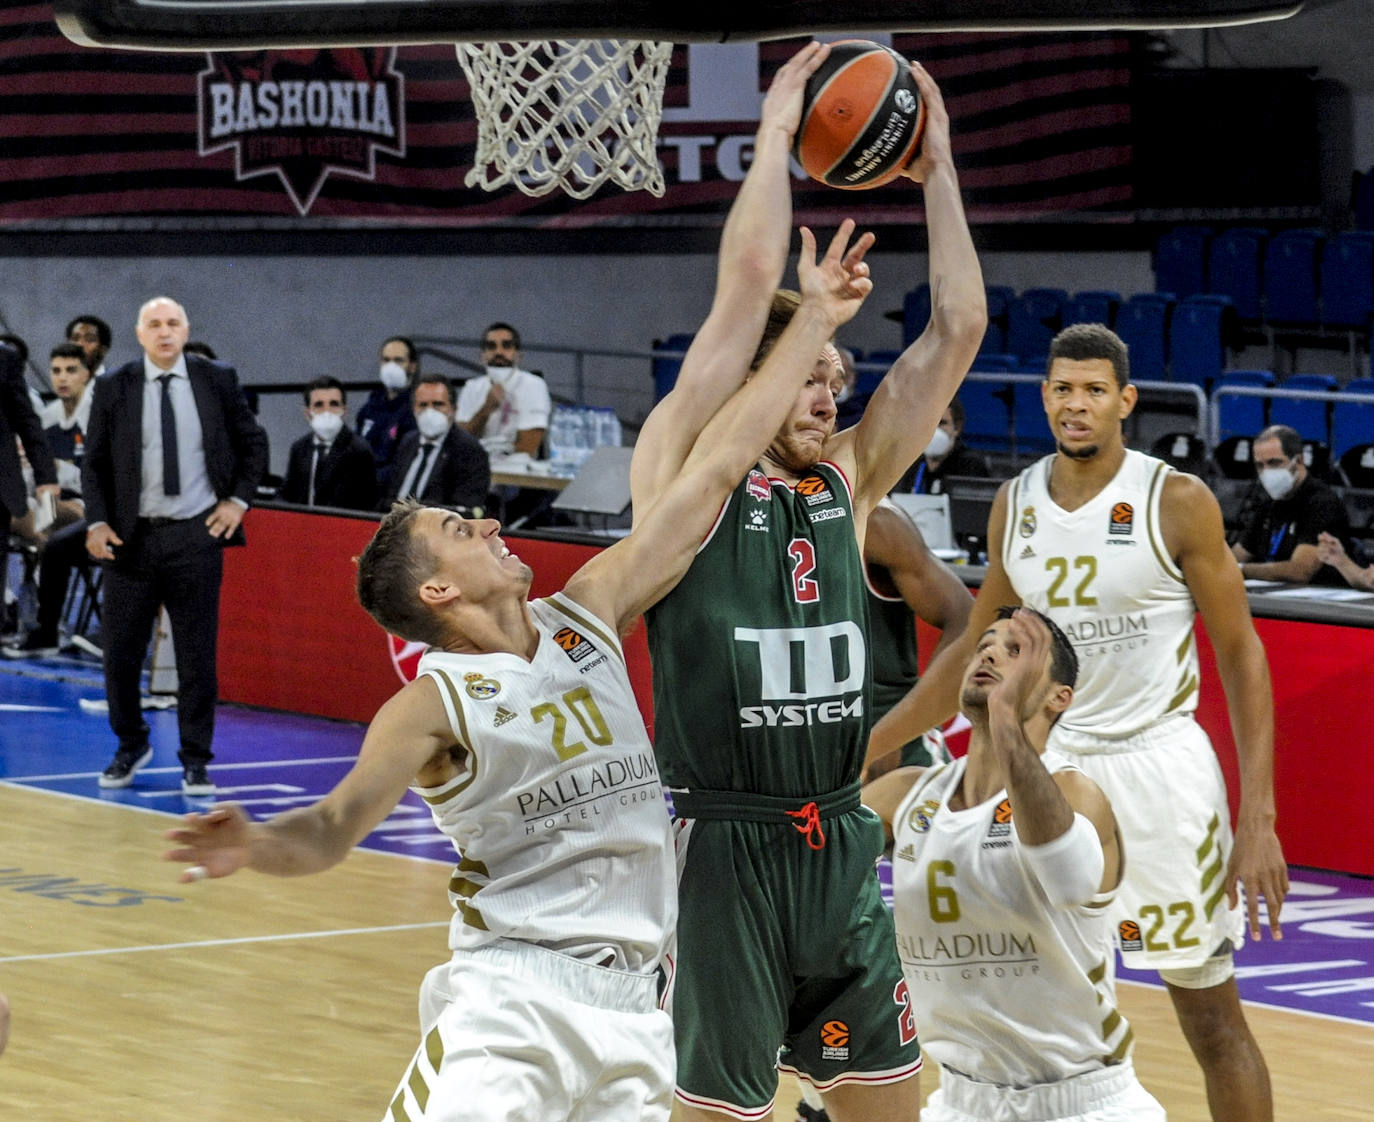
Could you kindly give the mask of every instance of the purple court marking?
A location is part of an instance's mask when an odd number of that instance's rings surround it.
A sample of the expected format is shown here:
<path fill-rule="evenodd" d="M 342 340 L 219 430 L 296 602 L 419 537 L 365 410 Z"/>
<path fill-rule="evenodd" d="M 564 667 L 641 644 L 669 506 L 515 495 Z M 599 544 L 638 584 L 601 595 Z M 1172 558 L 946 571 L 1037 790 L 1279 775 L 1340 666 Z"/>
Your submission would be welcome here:
<path fill-rule="evenodd" d="M 207 805 L 208 799 L 187 799 L 180 794 L 175 710 L 146 712 L 155 758 L 129 789 L 101 791 L 95 782 L 116 746 L 104 713 L 83 712 L 79 701 L 104 699 L 99 667 L 48 660 L 0 667 L 0 780 L 175 816 Z M 1237 954 L 1238 984 L 1246 1001 L 1374 1025 L 1374 879 L 1296 868 L 1284 913 L 1284 940 L 1247 943 Z M 321 798 L 346 772 L 361 745 L 364 729 L 358 724 L 222 705 L 218 712 L 212 777 L 220 787 L 220 799 L 239 802 L 260 819 Z M 427 807 L 409 792 L 388 820 L 362 843 L 365 848 L 449 863 L 456 857 L 451 843 L 434 829 Z M 878 869 L 885 899 L 891 902 L 891 865 L 883 858 Z M 1157 985 L 1154 974 L 1120 970 L 1120 979 Z"/>

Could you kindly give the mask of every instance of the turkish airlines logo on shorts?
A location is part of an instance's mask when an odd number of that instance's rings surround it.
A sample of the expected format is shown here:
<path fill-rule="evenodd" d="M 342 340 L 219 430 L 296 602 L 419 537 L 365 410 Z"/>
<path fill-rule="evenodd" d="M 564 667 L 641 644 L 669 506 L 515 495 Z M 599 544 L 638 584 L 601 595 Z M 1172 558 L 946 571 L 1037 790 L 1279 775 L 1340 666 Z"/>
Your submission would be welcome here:
<path fill-rule="evenodd" d="M 1132 504 L 1123 501 L 1115 503 L 1111 509 L 1109 525 L 1109 533 L 1113 535 L 1129 535 L 1133 533 L 1134 511 Z"/>
<path fill-rule="evenodd" d="M 822 1047 L 822 1058 L 826 1060 L 847 1060 L 849 1056 L 850 1029 L 846 1022 L 839 1020 L 829 1020 L 822 1025 L 819 1034 Z"/>
<path fill-rule="evenodd" d="M 233 148 L 236 180 L 277 174 L 300 215 L 307 214 L 330 173 L 374 181 L 376 152 L 402 158 L 406 155 L 404 77 L 395 70 L 396 47 L 279 50 L 207 53 L 207 68 L 198 75 L 199 155 L 206 156 Z"/>
<path fill-rule="evenodd" d="M 1134 920 L 1122 920 L 1118 928 L 1118 936 L 1122 952 L 1143 950 L 1143 943 L 1139 926 Z"/>

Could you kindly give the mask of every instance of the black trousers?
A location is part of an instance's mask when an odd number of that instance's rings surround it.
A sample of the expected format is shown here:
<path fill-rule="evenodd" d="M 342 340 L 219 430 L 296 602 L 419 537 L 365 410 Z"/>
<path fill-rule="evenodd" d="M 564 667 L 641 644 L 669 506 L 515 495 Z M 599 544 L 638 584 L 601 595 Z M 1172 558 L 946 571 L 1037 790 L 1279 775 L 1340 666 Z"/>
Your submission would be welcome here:
<path fill-rule="evenodd" d="M 160 606 L 165 604 L 171 623 L 178 677 L 179 758 L 184 766 L 210 762 L 217 697 L 216 657 L 219 601 L 223 567 L 222 542 L 211 536 L 201 516 L 168 522 L 140 519 L 134 533 L 116 551 L 116 561 L 108 563 L 103 587 L 101 632 L 110 723 L 122 750 L 137 751 L 147 742 L 149 729 L 141 714 L 140 678 Z"/>
<path fill-rule="evenodd" d="M 86 521 L 82 519 L 69 524 L 50 535 L 41 555 L 37 619 L 37 630 L 41 635 L 55 640 L 57 634 L 73 568 L 86 562 L 89 557 L 85 547 Z"/>

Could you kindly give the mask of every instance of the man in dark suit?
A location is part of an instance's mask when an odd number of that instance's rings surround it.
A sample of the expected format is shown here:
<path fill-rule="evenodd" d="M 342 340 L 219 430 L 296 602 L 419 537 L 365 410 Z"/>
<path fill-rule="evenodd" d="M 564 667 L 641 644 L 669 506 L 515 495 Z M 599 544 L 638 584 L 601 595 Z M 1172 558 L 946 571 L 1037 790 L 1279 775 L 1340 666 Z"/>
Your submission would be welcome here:
<path fill-rule="evenodd" d="M 414 410 L 417 428 L 405 436 L 397 451 L 394 470 L 381 509 L 387 509 L 397 498 L 414 497 L 426 505 L 453 507 L 470 516 L 480 516 L 490 487 L 490 468 L 488 456 L 480 442 L 460 425 L 454 424 L 455 400 L 451 383 L 443 374 L 422 375 L 414 390 Z"/>
<path fill-rule="evenodd" d="M 98 782 L 105 788 L 126 787 L 153 755 L 140 705 L 140 675 L 160 605 L 165 605 L 171 620 L 179 686 L 178 717 L 183 794 L 198 796 L 215 794 L 208 773 L 217 697 L 216 648 L 223 545 L 242 543 L 241 521 L 268 466 L 268 438 L 248 408 L 233 367 L 183 352 L 189 329 L 185 311 L 175 299 L 155 297 L 140 308 L 136 331 L 145 356 L 96 380 L 83 467 L 83 491 L 88 522 L 86 548 L 93 558 L 108 563 L 103 589 L 102 640 L 110 723 L 119 741 L 118 751 Z"/>
<path fill-rule="evenodd" d="M 337 379 L 325 375 L 310 382 L 303 391 L 306 420 L 313 431 L 292 444 L 284 483 L 280 495 L 282 501 L 303 505 L 372 511 L 377 503 L 376 464 L 370 445 L 347 425 L 346 391 Z"/>
<path fill-rule="evenodd" d="M 55 502 L 59 494 L 54 460 L 44 437 L 42 425 L 32 406 L 24 378 L 20 353 L 10 346 L 0 343 L 0 543 L 7 538 L 12 519 L 22 518 L 28 511 L 28 494 L 15 441 L 17 435 L 33 470 L 37 495 L 42 498 L 50 497 Z"/>

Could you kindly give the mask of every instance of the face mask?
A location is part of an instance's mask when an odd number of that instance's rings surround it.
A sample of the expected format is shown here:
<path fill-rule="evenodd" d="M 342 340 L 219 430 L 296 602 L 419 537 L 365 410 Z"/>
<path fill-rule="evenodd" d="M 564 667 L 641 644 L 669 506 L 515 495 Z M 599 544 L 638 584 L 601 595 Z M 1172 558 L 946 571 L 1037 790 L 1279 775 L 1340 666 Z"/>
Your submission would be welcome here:
<path fill-rule="evenodd" d="M 1264 468 L 1259 473 L 1258 478 L 1261 485 L 1273 500 L 1277 501 L 1282 499 L 1292 492 L 1296 484 L 1296 480 L 1292 471 L 1287 468 Z"/>
<path fill-rule="evenodd" d="M 505 386 L 510 380 L 515 372 L 515 367 L 495 366 L 487 366 L 485 369 L 486 374 L 494 385 Z"/>
<path fill-rule="evenodd" d="M 326 442 L 332 442 L 339 434 L 343 425 L 343 417 L 336 413 L 327 411 L 313 414 L 310 418 L 310 425 L 316 436 Z"/>
<path fill-rule="evenodd" d="M 417 416 L 417 427 L 422 436 L 428 439 L 437 439 L 446 433 L 450 426 L 450 419 L 446 414 L 435 408 L 424 408 Z"/>
<path fill-rule="evenodd" d="M 940 459 L 948 453 L 952 446 L 953 440 L 945 429 L 937 427 L 924 451 L 925 457 L 929 459 Z"/>
<path fill-rule="evenodd" d="M 389 390 L 396 391 L 403 389 L 407 384 L 408 376 L 404 367 L 392 360 L 381 365 L 379 375 L 382 385 Z"/>

